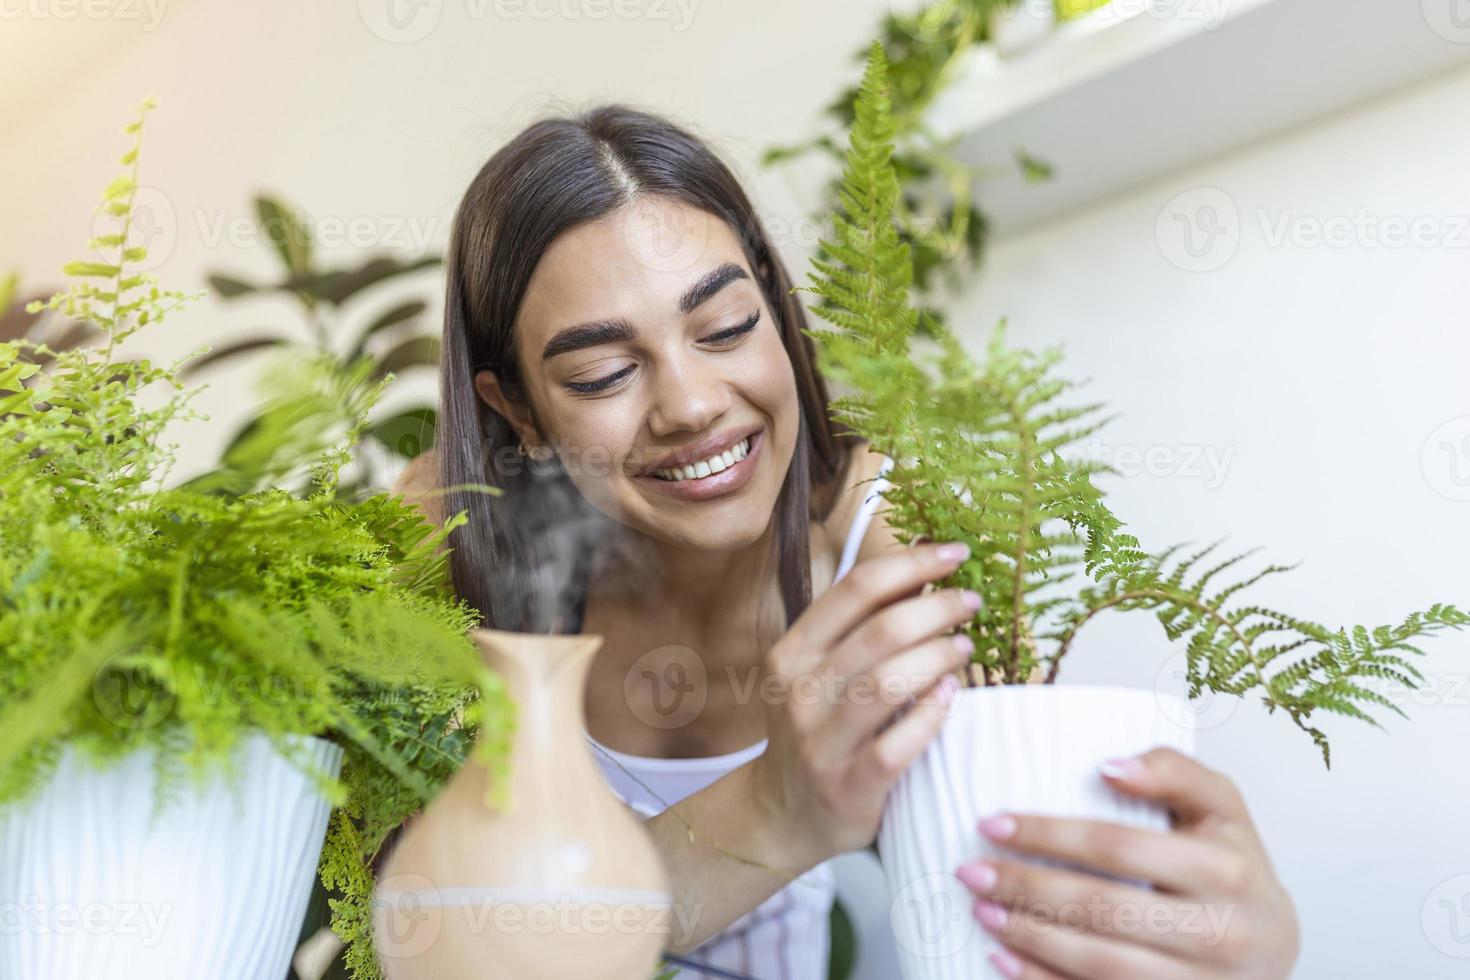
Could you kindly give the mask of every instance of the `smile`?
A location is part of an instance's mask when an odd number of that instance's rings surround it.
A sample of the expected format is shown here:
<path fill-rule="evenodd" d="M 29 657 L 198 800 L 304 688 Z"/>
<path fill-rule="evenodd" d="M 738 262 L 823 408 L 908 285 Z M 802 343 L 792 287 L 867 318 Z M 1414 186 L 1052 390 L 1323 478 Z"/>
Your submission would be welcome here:
<path fill-rule="evenodd" d="M 747 456 L 750 446 L 750 437 L 746 437 L 730 449 L 689 465 L 666 469 L 651 470 L 649 474 L 661 480 L 670 481 L 703 479 L 728 469 Z"/>
<path fill-rule="evenodd" d="M 762 452 L 765 434 L 763 429 L 750 434 L 724 450 L 692 463 L 650 470 L 636 477 L 636 481 L 652 491 L 686 501 L 702 501 L 734 494 L 750 482 Z"/>

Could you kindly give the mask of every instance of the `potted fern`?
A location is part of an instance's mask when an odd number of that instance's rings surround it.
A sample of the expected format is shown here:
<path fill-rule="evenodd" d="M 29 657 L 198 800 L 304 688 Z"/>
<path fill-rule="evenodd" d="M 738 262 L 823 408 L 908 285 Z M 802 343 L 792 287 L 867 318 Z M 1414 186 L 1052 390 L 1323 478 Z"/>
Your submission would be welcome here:
<path fill-rule="evenodd" d="M 1182 698 L 1152 691 L 1057 684 L 1059 668 L 1082 627 L 1107 610 L 1154 612 L 1168 640 L 1185 645 L 1187 694 L 1258 695 L 1271 713 L 1280 710 L 1313 740 L 1330 766 L 1329 740 L 1313 723 L 1318 713 L 1335 713 L 1378 724 L 1363 708 L 1374 704 L 1404 713 L 1372 685 L 1383 680 L 1413 688 L 1424 678 L 1405 657 L 1424 636 L 1470 625 L 1470 615 L 1451 605 L 1436 605 L 1395 625 L 1335 629 L 1239 599 L 1242 590 L 1285 569 L 1273 564 L 1241 577 L 1243 554 L 1217 560 L 1214 547 L 1149 552 L 1121 528 L 1094 479 L 1106 469 L 1070 451 L 1105 424 L 1101 405 L 1072 403 L 1075 384 L 1056 373 L 1060 354 L 1011 348 L 999 328 L 978 364 L 942 325 L 910 308 L 911 257 L 892 220 L 897 194 L 883 50 L 874 45 L 856 106 L 833 241 L 825 241 L 811 277 L 817 313 L 838 329 L 812 329 L 823 371 L 847 392 L 832 402 L 833 414 L 895 462 L 886 477 L 887 520 L 900 537 L 968 542 L 973 556 L 938 586 L 972 588 L 985 601 L 966 631 L 974 642 L 970 677 L 957 695 L 940 735 L 897 784 L 885 809 L 878 845 L 893 897 L 893 919 L 906 978 L 988 975 L 989 938 L 943 926 L 971 901 L 951 870 L 992 852 L 976 828 L 980 818 L 1001 810 L 1038 812 L 1168 829 L 1167 812 L 1112 790 L 1097 774 L 1100 763 L 1165 745 L 1192 752 L 1193 734 Z"/>
<path fill-rule="evenodd" d="M 191 417 L 178 369 L 121 353 L 137 330 L 171 317 L 189 298 L 136 271 L 147 252 L 130 239 L 141 132 L 148 101 L 127 129 L 135 138 L 100 205 L 117 227 L 92 241 L 95 258 L 65 267 L 72 286 L 32 311 L 48 308 L 97 327 L 102 345 L 57 351 L 24 339 L 0 344 L 0 682 L 0 904 L 26 926 L 0 932 L 0 976 L 76 980 L 95 976 L 253 978 L 285 976 L 316 871 L 335 896 L 333 926 L 350 945 L 348 964 L 359 979 L 380 976 L 370 937 L 371 863 L 385 836 L 451 776 L 471 750 L 499 772 L 512 716 L 500 685 L 464 634 L 473 617 L 448 591 L 442 542 L 460 517 L 435 528 L 399 497 L 344 498 L 337 479 L 381 385 L 367 361 L 347 368 L 308 359 L 277 368 L 272 398 L 256 427 L 207 478 L 171 486 L 167 427 Z M 279 488 L 305 471 L 311 480 L 300 495 Z"/>

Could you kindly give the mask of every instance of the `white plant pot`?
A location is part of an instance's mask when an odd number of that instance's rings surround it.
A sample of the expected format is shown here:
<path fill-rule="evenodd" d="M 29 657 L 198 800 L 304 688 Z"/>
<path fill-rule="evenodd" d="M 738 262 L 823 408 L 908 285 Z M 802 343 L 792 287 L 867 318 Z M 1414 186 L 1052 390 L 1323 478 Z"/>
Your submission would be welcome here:
<path fill-rule="evenodd" d="M 895 785 L 886 804 L 877 842 L 889 887 L 890 915 L 905 980 L 970 980 L 1000 977 L 986 957 L 1000 946 L 972 916 L 973 895 L 953 874 L 958 865 L 987 857 L 1018 858 L 1018 854 L 991 845 L 978 831 L 978 820 L 1001 811 L 1096 819 L 1158 830 L 1170 828 L 1166 808 L 1126 796 L 1104 782 L 1097 766 L 1107 758 L 1136 755 L 1161 745 L 1193 755 L 1195 732 L 1186 702 L 1177 696 L 1139 689 L 1030 684 L 959 689 L 940 734 Z M 1061 864 L 1036 857 L 1038 863 Z"/>
<path fill-rule="evenodd" d="M 141 750 L 101 770 L 68 747 L 50 781 L 22 805 L 0 809 L 0 977 L 33 980 L 96 980 L 103 977 L 145 980 L 278 980 L 286 975 L 310 896 L 331 807 L 312 780 L 257 734 L 241 740 L 235 780 L 214 774 L 198 791 L 187 781 L 155 816 L 153 749 Z M 320 738 L 301 738 L 299 754 L 308 765 L 334 775 L 341 769 L 342 748 Z"/>
<path fill-rule="evenodd" d="M 1015 7 L 997 8 L 991 12 L 990 36 L 1000 57 L 1010 57 L 1031 48 L 1049 36 L 1057 22 L 1054 0 L 1020 0 Z"/>

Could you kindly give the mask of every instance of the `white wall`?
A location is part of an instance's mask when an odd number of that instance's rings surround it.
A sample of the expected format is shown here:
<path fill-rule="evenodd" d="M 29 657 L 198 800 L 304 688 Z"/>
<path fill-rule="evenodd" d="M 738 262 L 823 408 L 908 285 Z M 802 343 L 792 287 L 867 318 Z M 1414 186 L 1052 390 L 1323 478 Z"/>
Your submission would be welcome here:
<path fill-rule="evenodd" d="M 1470 603 L 1470 184 L 1470 131 L 1464 125 L 1470 73 L 1459 73 L 1174 176 L 995 244 L 983 273 L 957 304 L 954 323 L 979 342 L 995 319 L 1008 315 L 1015 341 L 1064 344 L 1073 374 L 1094 379 L 1089 391 L 1123 413 L 1100 447 L 1136 475 L 1111 481 L 1116 510 L 1148 544 L 1228 539 L 1235 550 L 1264 544 L 1271 558 L 1303 565 L 1257 588 L 1257 599 L 1330 624 L 1389 623 L 1433 601 Z M 1315 978 L 1460 977 L 1470 968 L 1470 803 L 1470 635 L 1426 643 L 1426 692 L 1400 702 L 1411 720 L 1381 712 L 1387 734 L 1352 719 L 1324 716 L 1335 760 L 1329 773 L 1306 735 L 1255 703 L 1202 705 L 1201 757 L 1237 780 L 1302 918 L 1305 947 L 1299 976 Z M 1169 657 L 1155 624 L 1146 616 L 1100 622 L 1079 642 L 1061 676 L 1076 682 L 1151 685 Z M 1192 260 L 1170 209 L 1193 213 L 1213 203 L 1230 234 Z M 1299 236 L 1344 217 L 1351 233 L 1343 247 L 1274 238 L 1284 216 Z M 1427 245 L 1392 248 L 1394 219 L 1418 219 Z M 1448 928 L 1453 905 L 1458 907 L 1458 943 Z"/>

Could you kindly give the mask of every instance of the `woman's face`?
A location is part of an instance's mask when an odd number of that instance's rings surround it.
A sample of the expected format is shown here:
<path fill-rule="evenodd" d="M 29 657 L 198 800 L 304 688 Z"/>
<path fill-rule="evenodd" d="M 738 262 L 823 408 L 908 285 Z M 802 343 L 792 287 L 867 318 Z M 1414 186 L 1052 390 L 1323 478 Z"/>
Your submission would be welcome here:
<path fill-rule="evenodd" d="M 611 215 L 561 234 L 541 259 L 529 283 L 513 330 L 527 399 L 540 433 L 525 406 L 506 402 L 488 371 L 476 377 L 482 397 L 511 421 L 527 446 L 550 443 L 580 491 L 604 514 L 661 541 L 703 550 L 727 550 L 749 545 L 765 534 L 794 450 L 799 410 L 792 368 L 768 305 L 736 237 L 721 219 L 677 201 L 645 195 Z"/>

